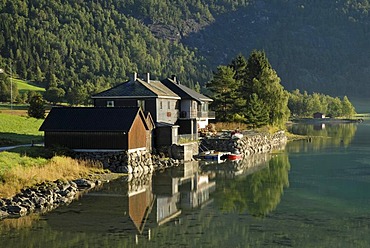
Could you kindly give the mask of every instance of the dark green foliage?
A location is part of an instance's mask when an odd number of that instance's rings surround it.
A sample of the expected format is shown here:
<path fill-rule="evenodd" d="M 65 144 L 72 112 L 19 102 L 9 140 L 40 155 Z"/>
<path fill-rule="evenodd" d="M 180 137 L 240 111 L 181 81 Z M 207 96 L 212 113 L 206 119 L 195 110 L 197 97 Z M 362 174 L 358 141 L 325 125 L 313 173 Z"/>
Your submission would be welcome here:
<path fill-rule="evenodd" d="M 222 121 L 231 121 L 235 112 L 235 100 L 237 96 L 237 82 L 234 78 L 235 72 L 231 67 L 225 66 L 219 66 L 214 74 L 213 79 L 207 84 L 207 88 L 213 92 L 213 96 L 214 102 L 211 104 L 216 112 L 216 116 L 217 120 Z"/>
<path fill-rule="evenodd" d="M 269 122 L 269 113 L 265 103 L 260 99 L 258 98 L 257 94 L 253 93 L 249 98 L 245 112 L 246 122 L 254 127 L 259 127 L 267 125 Z"/>
<path fill-rule="evenodd" d="M 29 103 L 30 105 L 28 110 L 28 114 L 29 116 L 34 118 L 41 119 L 45 118 L 45 111 L 44 100 L 43 100 L 41 95 L 40 94 L 36 94 L 30 99 Z"/>
<path fill-rule="evenodd" d="M 209 74 L 202 60 L 196 53 L 178 42 L 178 38 L 174 40 L 162 33 L 169 25 L 174 27 L 174 37 L 182 37 L 176 33 L 189 33 L 194 25 L 204 25 L 213 19 L 209 9 L 217 6 L 209 7 L 207 3 L 161 1 L 157 2 L 145 1 L 77 1 L 3 0 L 0 5 L 1 20 L 0 25 L 0 66 L 12 63 L 14 68 L 13 72 L 20 78 L 42 82 L 46 88 L 62 88 L 65 92 L 70 104 L 78 104 L 88 102 L 90 95 L 108 88 L 127 80 L 133 71 L 140 73 L 150 72 L 153 78 L 163 78 L 175 74 L 185 84 L 189 86 L 205 82 Z M 195 18 L 195 23 L 188 22 L 187 18 Z M 154 32 L 159 28 L 159 32 Z"/>
<path fill-rule="evenodd" d="M 65 91 L 63 89 L 55 87 L 50 87 L 44 94 L 44 99 L 54 104 L 54 105 L 58 103 L 58 102 L 62 102 L 63 98 L 65 94 Z"/>
<path fill-rule="evenodd" d="M 278 71 L 286 88 L 344 94 L 368 94 L 367 76 L 369 71 L 367 50 L 369 50 L 369 0 L 312 1 L 304 0 L 299 2 L 278 0 L 264 1 L 241 0 L 235 1 L 226 0 L 156 1 L 107 0 L 87 1 L 2 0 L 0 4 L 0 69 L 12 64 L 13 73 L 18 77 L 44 84 L 46 88 L 55 87 L 63 89 L 71 104 L 78 102 L 87 102 L 91 94 L 105 89 L 127 80 L 129 75 L 134 71 L 141 73 L 150 72 L 153 78 L 162 78 L 175 74 L 186 86 L 192 86 L 199 82 L 201 87 L 208 82 L 213 70 L 218 65 L 230 60 L 239 53 L 249 54 L 253 48 L 265 50 L 274 68 Z M 257 63 L 264 60 L 258 52 L 252 59 L 256 64 L 249 62 L 250 68 L 256 75 L 250 74 L 251 79 L 259 76 L 260 71 L 256 68 L 265 66 Z M 235 78 L 239 80 L 245 63 L 239 55 L 231 64 L 236 72 Z M 76 102 L 76 96 L 69 96 L 71 87 L 87 88 L 79 93 Z"/>
<path fill-rule="evenodd" d="M 253 51 L 247 61 L 241 54 L 234 59 L 229 66 L 219 66 L 218 71 L 214 73 L 214 78 L 207 86 L 213 93 L 214 101 L 212 106 L 219 115 L 215 117 L 220 121 L 243 121 L 256 127 L 268 124 L 279 126 L 283 125 L 288 119 L 290 114 L 288 107 L 288 94 L 280 83 L 280 79 L 269 63 L 263 51 Z"/>

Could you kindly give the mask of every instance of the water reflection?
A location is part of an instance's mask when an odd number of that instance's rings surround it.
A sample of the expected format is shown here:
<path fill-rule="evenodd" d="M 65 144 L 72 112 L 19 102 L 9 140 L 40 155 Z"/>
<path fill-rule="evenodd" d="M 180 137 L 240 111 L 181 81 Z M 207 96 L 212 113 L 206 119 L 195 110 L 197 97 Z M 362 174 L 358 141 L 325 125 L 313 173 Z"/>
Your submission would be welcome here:
<path fill-rule="evenodd" d="M 200 235 L 207 228 L 211 226 L 214 219 L 212 215 L 206 214 L 201 210 L 211 205 L 225 212 L 246 212 L 254 216 L 264 216 L 274 210 L 280 201 L 283 192 L 283 188 L 288 186 L 288 173 L 290 166 L 286 155 L 259 154 L 251 156 L 242 161 L 219 164 L 201 164 L 195 161 L 151 175 L 143 175 L 139 178 L 131 177 L 124 177 L 104 185 L 98 190 L 89 193 L 68 206 L 61 207 L 52 212 L 33 219 L 32 224 L 27 221 L 25 225 L 8 223 L 16 220 L 8 220 L 0 223 L 2 232 L 0 233 L 3 244 L 7 247 L 13 247 L 19 243 L 36 246 L 50 245 L 54 247 L 78 247 L 90 244 L 106 246 L 121 246 L 128 247 L 139 244 L 161 243 L 169 239 L 164 234 L 186 231 L 189 235 Z M 13 225 L 16 231 L 11 231 Z M 198 230 L 194 234 L 190 231 Z"/>
<path fill-rule="evenodd" d="M 312 137 L 308 141 L 300 142 L 294 142 L 290 143 L 287 147 L 288 152 L 305 152 L 311 150 L 318 151 L 325 147 L 330 146 L 340 147 L 341 146 L 346 148 L 350 145 L 356 133 L 358 124 L 354 123 L 338 123 L 334 124 L 326 123 L 324 124 L 295 124 L 288 127 L 288 131 L 295 134 L 306 135 Z"/>
<path fill-rule="evenodd" d="M 233 180 L 217 180 L 218 186 L 216 201 L 224 213 L 225 212 L 234 212 L 241 213 L 246 212 L 251 215 L 258 217 L 263 217 L 275 209 L 279 203 L 283 194 L 283 189 L 289 186 L 288 174 L 290 169 L 290 164 L 287 154 L 282 153 L 278 155 L 263 154 L 254 156 L 259 166 L 244 168 L 245 173 L 241 174 Z"/>

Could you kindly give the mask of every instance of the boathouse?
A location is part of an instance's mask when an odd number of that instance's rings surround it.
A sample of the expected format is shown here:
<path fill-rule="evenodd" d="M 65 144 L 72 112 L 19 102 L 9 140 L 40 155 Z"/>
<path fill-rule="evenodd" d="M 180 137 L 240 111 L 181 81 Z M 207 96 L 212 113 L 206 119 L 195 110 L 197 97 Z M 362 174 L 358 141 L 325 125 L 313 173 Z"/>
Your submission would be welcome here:
<path fill-rule="evenodd" d="M 313 115 L 313 118 L 318 119 L 325 119 L 325 114 L 319 112 L 315 112 Z"/>
<path fill-rule="evenodd" d="M 139 107 L 114 107 L 110 108 L 88 107 L 61 107 L 57 108 L 52 108 L 39 130 L 44 132 L 44 139 L 45 147 L 61 146 L 76 150 L 121 150 L 144 149 L 151 150 L 151 135 L 153 124 L 146 122 L 152 118 L 145 115 Z"/>

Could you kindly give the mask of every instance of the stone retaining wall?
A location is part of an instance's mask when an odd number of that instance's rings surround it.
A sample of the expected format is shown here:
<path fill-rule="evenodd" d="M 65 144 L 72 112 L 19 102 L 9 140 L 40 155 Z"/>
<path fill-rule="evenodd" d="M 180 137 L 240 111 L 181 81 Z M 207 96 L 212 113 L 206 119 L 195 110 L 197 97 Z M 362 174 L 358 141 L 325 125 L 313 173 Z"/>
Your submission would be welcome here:
<path fill-rule="evenodd" d="M 243 138 L 236 138 L 226 137 L 222 138 L 218 137 L 204 138 L 201 142 L 203 148 L 204 146 L 210 150 L 213 150 L 227 152 L 238 153 L 242 154 L 246 156 L 253 154 L 270 152 L 275 149 L 279 149 L 281 146 L 285 146 L 287 142 L 287 138 L 284 131 L 280 131 L 273 134 L 265 133 L 260 133 L 248 132 L 244 134 Z"/>
<path fill-rule="evenodd" d="M 169 167 L 176 166 L 181 162 L 176 159 L 166 158 L 162 158 L 159 156 L 150 154 L 147 150 L 137 150 L 135 151 L 107 152 L 84 152 L 76 153 L 75 158 L 80 159 L 93 161 L 97 161 L 102 163 L 104 169 L 108 169 L 113 172 L 133 174 L 135 177 L 139 177 L 141 174 L 145 174 L 152 173 L 154 170 Z"/>

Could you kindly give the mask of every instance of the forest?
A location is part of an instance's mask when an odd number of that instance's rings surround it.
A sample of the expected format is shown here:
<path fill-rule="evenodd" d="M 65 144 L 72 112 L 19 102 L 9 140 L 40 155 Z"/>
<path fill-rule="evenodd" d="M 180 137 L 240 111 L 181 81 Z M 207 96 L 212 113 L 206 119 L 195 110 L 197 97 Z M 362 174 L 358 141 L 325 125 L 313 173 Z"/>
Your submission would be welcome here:
<path fill-rule="evenodd" d="M 280 76 L 282 85 L 289 90 L 297 89 L 311 93 L 318 92 L 340 96 L 348 95 L 366 96 L 370 89 L 367 84 L 370 65 L 368 58 L 370 31 L 368 14 L 370 2 L 366 0 L 313 1 L 309 0 L 290 1 L 278 0 L 265 1 L 259 0 L 193 0 L 189 1 L 149 0 L 142 1 L 126 0 L 0 0 L 0 68 L 14 77 L 27 80 L 46 88 L 50 98 L 57 96 L 73 104 L 88 104 L 90 95 L 127 80 L 129 75 L 134 71 L 141 73 L 150 72 L 154 78 L 163 78 L 175 74 L 185 84 L 193 88 L 203 88 L 210 81 L 217 66 L 226 63 L 240 53 L 247 55 L 256 48 L 265 51 L 273 67 Z M 10 89 L 7 77 L 0 76 L 1 101 L 8 97 Z"/>

